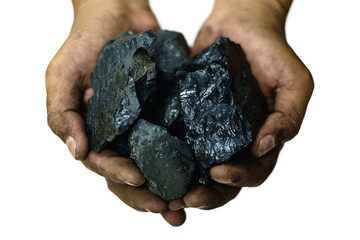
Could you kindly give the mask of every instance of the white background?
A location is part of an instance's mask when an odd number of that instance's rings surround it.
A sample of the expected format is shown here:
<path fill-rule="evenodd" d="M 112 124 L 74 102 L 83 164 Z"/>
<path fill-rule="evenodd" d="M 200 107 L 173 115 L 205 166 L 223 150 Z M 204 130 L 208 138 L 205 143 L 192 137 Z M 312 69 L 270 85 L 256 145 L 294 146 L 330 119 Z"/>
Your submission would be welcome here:
<path fill-rule="evenodd" d="M 125 205 L 108 190 L 103 179 L 85 168 L 81 163 L 73 160 L 66 147 L 49 129 L 46 122 L 45 87 L 44 75 L 48 63 L 67 36 L 72 22 L 72 7 L 70 1 L 51 0 L 31 1 L 0 1 L 0 213 L 0 239 L 125 239 L 180 239 L 198 237 L 207 239 L 360 239 L 360 174 L 359 139 L 360 35 L 360 3 L 356 0 L 303 0 L 294 2 L 287 23 L 287 40 L 312 72 L 316 86 L 300 134 L 285 146 L 279 158 L 278 164 L 270 178 L 261 187 L 242 190 L 237 198 L 223 207 L 209 211 L 187 209 L 187 222 L 180 228 L 169 227 L 160 215 L 136 212 Z M 201 24 L 211 10 L 213 1 L 201 0 L 152 0 L 153 7 L 163 28 L 177 30 L 184 33 L 191 45 Z"/>

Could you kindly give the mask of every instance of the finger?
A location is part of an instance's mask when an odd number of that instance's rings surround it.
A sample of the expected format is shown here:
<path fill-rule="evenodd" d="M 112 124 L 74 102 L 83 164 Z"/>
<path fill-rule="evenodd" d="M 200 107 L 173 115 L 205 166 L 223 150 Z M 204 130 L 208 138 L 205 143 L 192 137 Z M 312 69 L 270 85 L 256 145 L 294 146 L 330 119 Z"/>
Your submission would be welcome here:
<path fill-rule="evenodd" d="M 172 200 L 169 202 L 169 206 L 168 208 L 173 211 L 179 210 L 185 208 L 186 208 L 186 204 L 184 202 L 182 198 L 180 199 L 176 199 Z"/>
<path fill-rule="evenodd" d="M 280 145 L 293 138 L 299 132 L 306 110 L 309 101 L 314 87 L 313 81 L 310 73 L 303 64 L 293 64 L 297 66 L 286 68 L 280 77 L 279 84 L 276 88 L 274 99 L 274 110 L 267 118 L 256 137 L 252 146 L 252 151 L 253 155 L 259 157 L 263 156 L 275 147 Z"/>
<path fill-rule="evenodd" d="M 186 219 L 186 215 L 184 209 L 175 211 L 168 209 L 161 213 L 162 216 L 170 225 L 175 226 L 180 226 L 184 223 Z"/>
<path fill-rule="evenodd" d="M 220 35 L 220 30 L 218 26 L 218 24 L 212 24 L 208 19 L 200 29 L 196 38 L 193 46 L 191 49 L 191 57 L 195 56 L 196 54 L 205 49 L 215 42 L 216 40 Z"/>
<path fill-rule="evenodd" d="M 131 30 L 136 33 L 140 33 L 149 30 L 156 31 L 160 30 L 160 27 L 157 20 L 155 15 L 153 13 L 148 2 L 149 1 L 129 1 L 128 4 L 129 9 L 131 12 L 131 14 L 129 14 L 130 21 L 132 25 L 130 27 Z"/>
<path fill-rule="evenodd" d="M 82 97 L 82 93 L 79 87 L 75 85 L 76 79 L 72 76 L 79 76 L 75 73 L 71 74 L 60 74 L 58 68 L 54 67 L 54 64 L 50 64 L 47 70 L 46 75 L 47 105 L 47 109 L 48 115 L 47 114 L 48 125 L 52 130 L 68 147 L 70 152 L 75 159 L 82 160 L 86 158 L 89 150 L 88 145 L 88 141 L 85 129 L 85 121 L 81 114 Z M 70 70 L 70 72 L 75 72 L 75 70 Z"/>
<path fill-rule="evenodd" d="M 87 119 L 88 115 L 88 102 L 90 98 L 94 95 L 94 92 L 92 88 L 87 88 L 89 89 L 86 89 L 83 95 L 83 98 L 82 103 L 83 107 L 82 111 L 84 119 Z"/>
<path fill-rule="evenodd" d="M 240 187 L 253 187 L 261 185 L 268 177 L 274 169 L 281 148 L 277 147 L 270 152 L 264 156 L 260 158 L 255 158 L 251 155 L 244 157 L 238 158 L 238 156 L 234 159 L 229 160 L 229 161 L 217 166 L 213 167 L 210 171 L 211 178 L 215 181 L 219 183 L 225 184 L 229 186 Z"/>
<path fill-rule="evenodd" d="M 146 186 L 136 187 L 130 186 L 125 184 L 117 183 L 107 179 L 108 188 L 121 200 L 126 204 L 131 207 L 139 211 L 146 211 L 156 213 L 160 213 L 165 212 L 168 206 L 167 202 L 163 200 L 159 197 L 152 194 Z M 171 216 L 168 217 L 171 218 Z"/>
<path fill-rule="evenodd" d="M 142 11 L 137 11 L 130 15 L 132 24 L 130 28 L 134 33 L 140 33 L 149 30 L 156 31 L 160 30 L 160 27 L 158 23 L 154 14 L 153 13 L 146 10 L 144 11 L 140 10 Z"/>
<path fill-rule="evenodd" d="M 222 206 L 228 202 L 236 197 L 240 190 L 240 188 L 223 185 L 224 184 L 215 183 L 209 186 L 199 185 L 193 188 L 184 196 L 184 200 L 185 204 L 189 207 L 204 209 L 208 210 L 216 208 Z"/>
<path fill-rule="evenodd" d="M 97 155 L 94 151 L 91 151 L 86 159 L 81 162 L 87 167 L 87 168 L 112 181 L 119 183 L 123 183 L 134 186 L 139 186 L 145 183 L 145 178 L 144 176 L 136 165 L 133 160 L 126 158 L 120 157 L 116 152 L 106 149 Z"/>

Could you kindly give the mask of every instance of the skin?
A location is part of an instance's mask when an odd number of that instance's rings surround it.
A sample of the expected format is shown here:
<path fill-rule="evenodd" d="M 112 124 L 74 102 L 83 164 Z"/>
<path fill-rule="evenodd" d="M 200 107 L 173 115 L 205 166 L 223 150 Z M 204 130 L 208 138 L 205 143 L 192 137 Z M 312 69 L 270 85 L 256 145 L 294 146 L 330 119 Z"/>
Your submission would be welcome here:
<path fill-rule="evenodd" d="M 123 158 L 113 151 L 107 150 L 97 154 L 89 150 L 85 127 L 85 121 L 87 113 L 87 101 L 93 94 L 90 77 L 103 46 L 110 39 L 123 32 L 130 31 L 139 33 L 149 29 L 158 30 L 159 26 L 146 0 L 74 0 L 74 23 L 67 39 L 50 63 L 46 73 L 48 123 L 53 132 L 62 139 L 75 159 L 80 160 L 89 169 L 106 178 L 109 189 L 125 203 L 136 210 L 160 213 L 167 222 L 174 226 L 181 226 L 186 220 L 184 208 L 189 207 L 204 209 L 218 208 L 236 197 L 242 186 L 257 186 L 264 182 L 273 170 L 282 145 L 298 133 L 314 86 L 310 72 L 292 50 L 286 41 L 284 28 L 286 16 L 291 4 L 289 0 L 216 0 L 213 11 L 200 30 L 192 50 L 193 55 L 212 44 L 220 36 L 228 37 L 233 41 L 241 44 L 249 62 L 254 75 L 258 80 L 261 89 L 266 97 L 270 113 L 252 145 L 251 154 L 244 156 L 235 156 L 226 163 L 212 168 L 210 173 L 215 183 L 209 186 L 197 186 L 192 189 L 181 199 L 177 199 L 167 202 L 154 195 L 144 186 L 145 178 L 131 159 Z"/>

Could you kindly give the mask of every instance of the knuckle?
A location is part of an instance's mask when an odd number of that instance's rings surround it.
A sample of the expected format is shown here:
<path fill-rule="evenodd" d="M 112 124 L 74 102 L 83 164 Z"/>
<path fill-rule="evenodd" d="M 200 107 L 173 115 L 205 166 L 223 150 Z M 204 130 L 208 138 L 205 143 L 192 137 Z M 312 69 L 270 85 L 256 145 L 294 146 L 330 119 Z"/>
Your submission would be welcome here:
<path fill-rule="evenodd" d="M 47 81 L 49 77 L 54 71 L 54 64 L 53 60 L 51 61 L 49 62 L 51 63 L 49 63 L 45 72 L 45 78 Z"/>
<path fill-rule="evenodd" d="M 106 180 L 107 186 L 110 191 L 114 193 L 114 184 L 111 180 L 107 179 Z"/>
<path fill-rule="evenodd" d="M 315 84 L 311 73 L 309 71 L 309 78 L 308 76 L 309 81 L 308 79 L 309 83 L 310 87 L 309 85 L 311 92 L 314 90 L 315 86 Z"/>
<path fill-rule="evenodd" d="M 59 72 L 59 63 L 58 65 L 57 61 L 55 56 L 50 62 L 47 67 L 46 71 L 45 72 L 45 80 L 47 87 L 51 84 L 54 75 L 55 77 L 58 72 Z"/>
<path fill-rule="evenodd" d="M 304 72 L 304 76 L 302 78 L 306 85 L 306 89 L 307 89 L 310 96 L 308 97 L 310 97 L 314 89 L 315 85 L 312 74 L 309 69 L 308 70 L 305 66 L 306 70 Z"/>
<path fill-rule="evenodd" d="M 50 128 L 54 133 L 55 134 L 64 141 L 67 134 L 65 130 L 64 132 L 64 127 L 65 123 L 63 119 L 59 113 L 54 111 L 50 111 L 47 115 L 47 121 L 48 125 Z"/>
<path fill-rule="evenodd" d="M 56 124 L 58 117 L 59 117 L 57 112 L 50 111 L 52 112 L 48 112 L 47 117 L 47 121 L 48 125 L 52 130 L 53 128 Z"/>
<path fill-rule="evenodd" d="M 278 113 L 279 115 L 277 119 L 277 124 L 278 126 L 276 130 L 276 140 L 280 143 L 278 144 L 282 144 L 296 136 L 300 130 L 301 122 L 300 120 L 298 121 L 294 119 L 301 119 L 296 117 L 292 117 L 284 113 L 279 111 Z"/>

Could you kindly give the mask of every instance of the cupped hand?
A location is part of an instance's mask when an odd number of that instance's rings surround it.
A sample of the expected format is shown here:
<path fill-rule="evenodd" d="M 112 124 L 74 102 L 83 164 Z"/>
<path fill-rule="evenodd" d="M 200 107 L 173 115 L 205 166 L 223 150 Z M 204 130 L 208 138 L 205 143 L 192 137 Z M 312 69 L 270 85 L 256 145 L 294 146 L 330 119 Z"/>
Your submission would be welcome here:
<path fill-rule="evenodd" d="M 90 77 L 96 65 L 97 60 L 106 42 L 121 33 L 131 30 L 135 32 L 139 32 L 149 29 L 159 29 L 156 19 L 149 9 L 145 7 L 133 9 L 129 1 L 118 1 L 82 0 L 73 2 L 74 8 L 74 22 L 70 33 L 68 37 L 48 66 L 46 74 L 47 105 L 48 115 L 48 123 L 50 127 L 67 145 L 74 158 L 81 160 L 85 159 L 89 151 L 88 146 L 87 137 L 85 131 L 85 119 L 87 112 L 87 101 L 93 94 Z"/>
<path fill-rule="evenodd" d="M 204 23 L 199 32 L 192 49 L 193 56 L 212 44 L 220 36 L 227 37 L 242 46 L 253 73 L 266 99 L 268 105 L 269 115 L 259 131 L 251 147 L 251 153 L 245 156 L 234 155 L 228 162 L 212 168 L 210 172 L 212 179 L 219 183 L 218 187 L 226 191 L 216 195 L 221 201 L 215 200 L 211 202 L 211 194 L 204 194 L 209 196 L 193 206 L 203 208 L 207 206 L 215 207 L 223 205 L 227 201 L 232 200 L 228 196 L 236 197 L 234 189 L 247 186 L 249 187 L 258 186 L 266 180 L 274 168 L 280 151 L 284 143 L 292 138 L 298 133 L 306 111 L 314 86 L 311 74 L 289 45 L 286 40 L 284 27 L 287 13 L 291 4 L 290 0 L 250 0 L 216 0 L 213 12 Z M 196 196 L 202 196 L 201 192 L 213 191 L 203 186 L 189 192 L 184 198 L 183 205 L 189 205 L 189 199 L 196 199 Z M 226 190 L 225 186 L 232 187 Z"/>
<path fill-rule="evenodd" d="M 135 209 L 162 213 L 164 218 L 172 225 L 181 225 L 185 220 L 184 210 L 172 211 L 168 210 L 168 203 L 153 195 L 145 188 L 140 186 L 144 184 L 145 178 L 132 160 L 122 157 L 110 150 L 105 150 L 98 154 L 89 150 L 87 136 L 85 130 L 85 121 L 87 114 L 87 102 L 93 94 L 90 77 L 96 65 L 97 60 L 106 42 L 121 33 L 128 31 L 138 33 L 148 30 L 158 30 L 159 26 L 154 15 L 151 11 L 147 0 L 132 1 L 112 0 L 107 1 L 95 0 L 74 0 L 74 21 L 70 34 L 47 68 L 46 77 L 48 123 L 53 132 L 68 146 L 70 152 L 75 159 L 81 160 L 86 167 L 106 178 L 111 191 L 127 204 Z"/>

